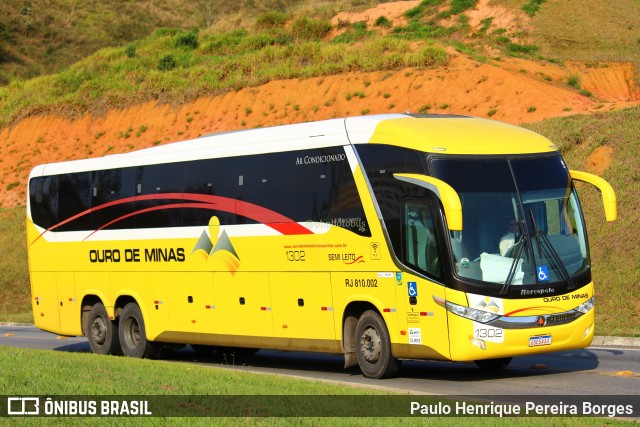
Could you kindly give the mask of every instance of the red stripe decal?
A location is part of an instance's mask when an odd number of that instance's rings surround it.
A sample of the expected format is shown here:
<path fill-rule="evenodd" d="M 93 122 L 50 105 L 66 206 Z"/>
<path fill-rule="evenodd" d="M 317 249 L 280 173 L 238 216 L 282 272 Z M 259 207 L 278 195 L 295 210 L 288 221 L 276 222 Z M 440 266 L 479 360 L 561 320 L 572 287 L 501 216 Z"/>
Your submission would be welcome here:
<path fill-rule="evenodd" d="M 110 207 L 140 201 L 154 201 L 165 200 L 188 201 L 198 203 L 175 203 L 142 209 L 119 217 L 103 225 L 88 236 L 113 224 L 136 215 L 148 212 L 167 209 L 186 208 L 217 210 L 237 214 L 268 226 L 285 235 L 313 234 L 313 232 L 289 218 L 276 212 L 258 205 L 226 197 L 210 195 L 186 193 L 162 193 L 129 197 L 105 203 L 99 206 L 81 212 L 49 228 L 39 235 L 31 244 L 35 243 L 46 231 L 52 231 L 68 223 L 91 213 Z"/>
<path fill-rule="evenodd" d="M 516 310 L 513 311 L 505 314 L 505 316 L 511 316 L 517 313 L 518 313 L 530 310 L 544 309 L 547 311 L 551 309 L 553 309 L 558 311 L 562 311 L 565 310 L 559 307 L 547 306 L 535 306 L 533 307 L 528 307 Z"/>

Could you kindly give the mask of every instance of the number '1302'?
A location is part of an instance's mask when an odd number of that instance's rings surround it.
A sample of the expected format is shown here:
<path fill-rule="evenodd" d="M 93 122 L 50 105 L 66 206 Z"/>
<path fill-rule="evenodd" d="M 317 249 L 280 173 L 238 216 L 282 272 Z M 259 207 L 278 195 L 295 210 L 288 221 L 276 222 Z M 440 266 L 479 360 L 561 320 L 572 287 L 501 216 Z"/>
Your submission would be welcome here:
<path fill-rule="evenodd" d="M 305 260 L 305 252 L 301 250 L 290 250 L 285 252 L 288 261 L 293 262 L 304 262 Z"/>

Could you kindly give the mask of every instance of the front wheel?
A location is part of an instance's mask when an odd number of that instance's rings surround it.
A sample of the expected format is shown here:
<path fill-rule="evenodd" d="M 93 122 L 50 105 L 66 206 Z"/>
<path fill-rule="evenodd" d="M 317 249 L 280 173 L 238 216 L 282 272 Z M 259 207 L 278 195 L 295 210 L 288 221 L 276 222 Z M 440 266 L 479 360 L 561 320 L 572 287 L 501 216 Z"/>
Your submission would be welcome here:
<path fill-rule="evenodd" d="M 360 368 L 364 376 L 377 379 L 393 377 L 397 375 L 399 368 L 399 364 L 396 358 L 392 354 L 389 334 L 384 321 L 377 312 L 371 310 L 364 312 L 360 317 L 356 329 L 356 357 Z"/>
<path fill-rule="evenodd" d="M 117 323 L 112 321 L 108 316 L 106 309 L 102 303 L 96 303 L 91 309 L 89 313 L 87 335 L 91 351 L 96 354 L 109 354 L 114 355 L 121 354 L 118 327 Z"/>
<path fill-rule="evenodd" d="M 123 354 L 130 357 L 143 358 L 155 358 L 159 356 L 160 350 L 160 346 L 153 342 L 147 340 L 145 327 L 143 317 L 139 307 L 136 303 L 127 303 L 120 314 L 119 327 L 119 333 L 120 343 Z"/>

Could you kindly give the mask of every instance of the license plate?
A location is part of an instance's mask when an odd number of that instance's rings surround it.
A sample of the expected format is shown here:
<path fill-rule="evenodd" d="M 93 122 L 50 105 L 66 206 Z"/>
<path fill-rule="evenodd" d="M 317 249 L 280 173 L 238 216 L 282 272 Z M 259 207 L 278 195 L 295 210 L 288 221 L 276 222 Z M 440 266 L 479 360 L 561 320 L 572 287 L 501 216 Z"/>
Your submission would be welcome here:
<path fill-rule="evenodd" d="M 542 335 L 540 336 L 533 336 L 529 338 L 529 347 L 539 346 L 550 345 L 552 341 L 552 336 L 550 335 Z"/>

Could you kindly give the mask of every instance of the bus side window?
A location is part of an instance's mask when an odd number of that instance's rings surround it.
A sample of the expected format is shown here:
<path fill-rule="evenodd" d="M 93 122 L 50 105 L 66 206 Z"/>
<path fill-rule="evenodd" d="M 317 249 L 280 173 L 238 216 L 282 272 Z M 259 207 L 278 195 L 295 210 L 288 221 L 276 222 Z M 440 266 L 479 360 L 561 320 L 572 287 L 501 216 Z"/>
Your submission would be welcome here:
<path fill-rule="evenodd" d="M 29 183 L 30 187 L 29 191 L 30 197 L 31 211 L 33 222 L 40 227 L 47 229 L 57 224 L 58 220 L 58 176 L 34 177 Z"/>
<path fill-rule="evenodd" d="M 406 201 L 403 205 L 404 262 L 408 265 L 431 276 L 441 278 L 441 272 L 437 245 L 435 221 L 429 201 L 421 200 Z"/>

